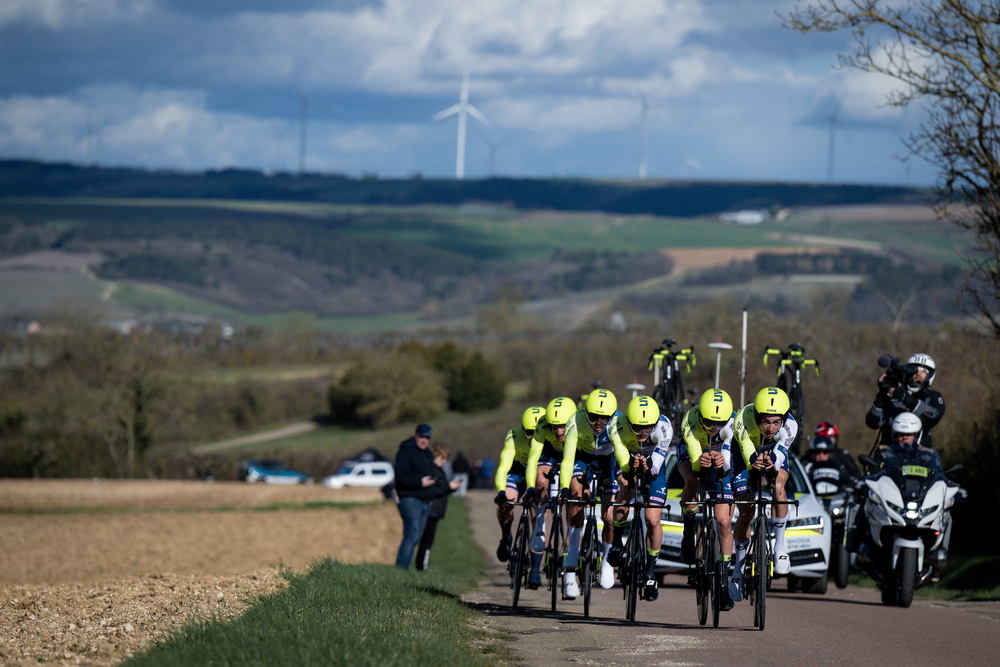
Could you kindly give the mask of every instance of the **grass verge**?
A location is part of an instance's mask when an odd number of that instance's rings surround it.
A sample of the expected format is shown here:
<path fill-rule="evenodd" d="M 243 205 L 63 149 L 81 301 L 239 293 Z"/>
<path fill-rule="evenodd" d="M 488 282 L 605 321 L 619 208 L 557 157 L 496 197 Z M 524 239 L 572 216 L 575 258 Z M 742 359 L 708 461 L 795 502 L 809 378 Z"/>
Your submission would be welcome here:
<path fill-rule="evenodd" d="M 375 564 L 349 565 L 327 558 L 313 564 L 305 574 L 285 573 L 290 586 L 279 593 L 258 597 L 244 614 L 235 620 L 195 620 L 123 663 L 130 667 L 260 664 L 295 667 L 340 665 L 390 667 L 394 666 L 489 665 L 514 658 L 506 650 L 507 633 L 484 623 L 484 618 L 462 603 L 459 595 L 475 587 L 484 569 L 482 553 L 472 541 L 463 500 L 452 498 L 446 518 L 440 522 L 431 559 L 431 570 L 425 572 L 403 571 L 395 567 Z"/>

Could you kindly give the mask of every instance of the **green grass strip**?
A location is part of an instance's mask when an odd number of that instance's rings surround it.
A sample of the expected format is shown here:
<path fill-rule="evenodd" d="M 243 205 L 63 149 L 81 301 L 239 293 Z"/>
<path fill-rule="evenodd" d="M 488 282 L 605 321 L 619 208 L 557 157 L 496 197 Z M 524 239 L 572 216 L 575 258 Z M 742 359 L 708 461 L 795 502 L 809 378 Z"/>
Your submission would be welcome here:
<path fill-rule="evenodd" d="M 122 664 L 131 667 L 261 665 L 298 667 L 340 665 L 383 667 L 462 665 L 492 665 L 511 658 L 504 643 L 509 637 L 501 631 L 485 629 L 482 615 L 465 606 L 458 596 L 475 586 L 483 572 L 483 554 L 472 541 L 463 502 L 453 498 L 446 518 L 440 522 L 428 572 L 404 571 L 392 566 L 374 564 L 350 565 L 326 558 L 313 564 L 306 574 L 287 573 L 288 589 L 255 599 L 250 609 L 236 620 L 195 620 Z"/>

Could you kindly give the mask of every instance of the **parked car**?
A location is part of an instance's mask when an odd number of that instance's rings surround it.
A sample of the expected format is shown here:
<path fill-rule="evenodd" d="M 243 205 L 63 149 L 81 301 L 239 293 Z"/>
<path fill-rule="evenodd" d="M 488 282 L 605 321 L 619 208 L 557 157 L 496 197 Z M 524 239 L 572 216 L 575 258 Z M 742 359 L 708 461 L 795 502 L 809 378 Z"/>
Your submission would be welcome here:
<path fill-rule="evenodd" d="M 336 474 L 328 476 L 322 479 L 321 484 L 331 488 L 341 488 L 347 486 L 381 488 L 394 481 L 394 469 L 392 463 L 385 461 L 376 461 L 366 462 L 352 461 L 344 463 Z"/>
<path fill-rule="evenodd" d="M 261 459 L 259 460 L 248 460 L 243 462 L 240 469 L 239 479 L 248 482 L 263 482 L 273 484 L 293 485 L 298 484 L 313 484 L 312 476 L 292 469 L 280 461 L 271 459 Z"/>
<path fill-rule="evenodd" d="M 790 474 L 785 488 L 788 499 L 800 501 L 798 508 L 790 505 L 785 535 L 787 551 L 791 562 L 791 570 L 787 577 L 789 590 L 801 587 L 806 592 L 822 594 L 826 593 L 832 534 L 831 518 L 809 482 L 802 466 L 796 457 L 791 456 L 789 462 Z M 662 514 L 663 535 L 661 551 L 656 566 L 656 572 L 660 576 L 670 573 L 693 573 L 693 569 L 681 560 L 680 549 L 683 530 L 680 503 L 683 480 L 677 468 L 677 448 L 672 446 L 665 462 L 667 469 L 667 503 Z M 733 517 L 733 526 L 739 514 L 738 506 Z"/>

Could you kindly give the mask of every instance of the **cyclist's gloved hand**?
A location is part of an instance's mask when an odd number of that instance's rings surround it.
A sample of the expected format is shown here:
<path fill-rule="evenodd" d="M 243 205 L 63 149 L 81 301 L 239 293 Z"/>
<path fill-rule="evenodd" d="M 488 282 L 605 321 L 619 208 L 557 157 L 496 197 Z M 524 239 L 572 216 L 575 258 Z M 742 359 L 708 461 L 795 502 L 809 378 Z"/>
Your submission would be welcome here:
<path fill-rule="evenodd" d="M 495 504 L 499 506 L 503 506 L 507 501 L 505 492 L 501 491 L 497 495 L 494 500 Z"/>
<path fill-rule="evenodd" d="M 535 500 L 536 493 L 533 487 L 527 489 L 524 495 L 524 501 L 527 503 L 533 503 Z"/>
<path fill-rule="evenodd" d="M 559 490 L 559 498 L 560 502 L 564 502 L 570 499 L 571 494 L 570 489 L 564 488 Z"/>

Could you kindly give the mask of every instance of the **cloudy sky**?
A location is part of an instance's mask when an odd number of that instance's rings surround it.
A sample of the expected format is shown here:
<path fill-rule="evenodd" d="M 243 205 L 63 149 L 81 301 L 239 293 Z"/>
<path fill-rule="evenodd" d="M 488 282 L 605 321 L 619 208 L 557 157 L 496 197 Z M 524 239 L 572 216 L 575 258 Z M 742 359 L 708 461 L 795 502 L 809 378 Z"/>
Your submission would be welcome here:
<path fill-rule="evenodd" d="M 901 138 L 920 124 L 921 110 L 881 107 L 894 82 L 867 73 L 836 69 L 836 54 L 850 49 L 849 35 L 804 35 L 782 28 L 779 16 L 794 5 L 781 0 L 0 0 L 0 157 L 191 170 L 231 167 L 293 172 L 299 169 L 303 107 L 306 112 L 306 170 L 387 177 L 455 177 L 458 116 L 432 121 L 432 115 L 458 103 L 463 71 L 470 71 L 469 101 L 490 121 L 490 127 L 469 116 L 464 176 L 589 177 L 637 177 L 641 169 L 643 116 L 648 129 L 646 173 L 650 177 L 827 182 L 831 119 L 836 115 L 834 182 L 926 185 L 933 181 L 933 169 L 917 159 L 903 164 Z"/>

